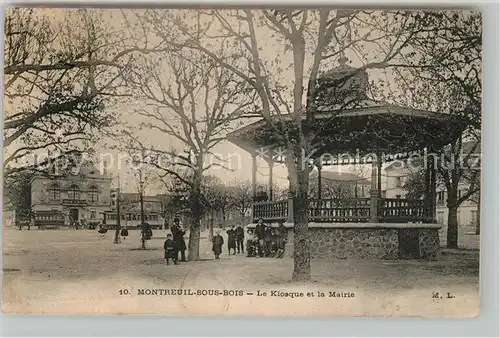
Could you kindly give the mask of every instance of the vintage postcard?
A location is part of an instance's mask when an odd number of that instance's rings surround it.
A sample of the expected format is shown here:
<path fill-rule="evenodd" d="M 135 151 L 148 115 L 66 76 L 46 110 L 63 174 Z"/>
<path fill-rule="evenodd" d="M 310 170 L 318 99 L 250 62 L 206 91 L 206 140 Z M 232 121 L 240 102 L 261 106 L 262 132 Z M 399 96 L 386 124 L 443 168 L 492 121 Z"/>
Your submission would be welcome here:
<path fill-rule="evenodd" d="M 8 8 L 4 14 L 4 102 L 2 241 L 2 308 L 5 313 L 34 314 L 133 314 L 259 316 L 370 316 L 471 317 L 479 315 L 479 261 L 481 166 L 482 13 L 472 10 L 446 10 L 298 8 L 201 8 L 192 9 L 90 9 Z"/>

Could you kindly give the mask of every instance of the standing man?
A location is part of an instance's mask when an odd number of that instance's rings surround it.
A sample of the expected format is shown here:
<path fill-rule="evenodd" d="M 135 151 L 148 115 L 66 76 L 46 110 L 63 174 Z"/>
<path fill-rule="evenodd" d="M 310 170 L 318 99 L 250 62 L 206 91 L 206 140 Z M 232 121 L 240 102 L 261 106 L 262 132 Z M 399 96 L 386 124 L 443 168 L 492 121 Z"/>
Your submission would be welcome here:
<path fill-rule="evenodd" d="M 238 221 L 237 226 L 235 232 L 236 230 L 236 238 L 237 252 L 240 253 L 244 253 L 244 230 L 240 221 L 239 223 Z"/>
<path fill-rule="evenodd" d="M 185 232 L 182 228 L 180 224 L 180 220 L 178 217 L 174 218 L 174 223 L 171 230 L 173 237 L 175 244 L 176 242 L 177 255 L 177 259 L 178 257 L 179 251 L 181 254 L 181 262 L 185 262 L 186 261 L 185 256 L 186 245 L 184 239 Z"/>
<path fill-rule="evenodd" d="M 212 251 L 214 252 L 215 258 L 216 259 L 220 259 L 220 255 L 222 251 L 222 247 L 224 242 L 223 238 L 220 234 L 220 230 L 218 230 L 217 229 L 216 234 L 212 239 Z"/>
<path fill-rule="evenodd" d="M 258 222 L 255 228 L 255 234 L 257 237 L 259 243 L 258 248 L 258 253 L 260 257 L 264 257 L 264 239 L 267 226 L 264 223 L 262 218 L 259 218 Z"/>
<path fill-rule="evenodd" d="M 268 257 L 271 255 L 272 243 L 272 231 L 271 226 L 267 226 L 265 227 L 264 236 L 264 254 L 267 258 Z"/>
<path fill-rule="evenodd" d="M 283 222 L 279 222 L 278 231 L 277 230 L 278 240 L 278 251 L 277 258 L 283 258 L 284 253 L 285 249 L 285 245 L 287 241 L 288 233 L 288 229 L 285 227 Z"/>
<path fill-rule="evenodd" d="M 228 239 L 228 255 L 232 254 L 231 253 L 231 248 L 233 251 L 233 255 L 237 254 L 236 253 L 236 232 L 234 229 L 234 225 L 230 225 L 230 229 L 227 231 Z"/>

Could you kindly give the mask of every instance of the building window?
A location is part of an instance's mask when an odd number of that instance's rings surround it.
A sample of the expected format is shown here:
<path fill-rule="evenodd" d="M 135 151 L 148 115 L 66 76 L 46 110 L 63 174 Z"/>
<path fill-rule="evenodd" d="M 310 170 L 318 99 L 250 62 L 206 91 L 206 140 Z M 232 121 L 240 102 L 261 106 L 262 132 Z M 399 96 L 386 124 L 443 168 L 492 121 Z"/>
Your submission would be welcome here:
<path fill-rule="evenodd" d="M 80 191 L 78 186 L 74 185 L 70 186 L 70 187 L 68 191 L 68 198 L 71 200 L 79 200 L 80 198 Z"/>
<path fill-rule="evenodd" d="M 474 225 L 478 224 L 477 223 L 477 210 L 472 210 L 471 213 L 471 223 Z"/>
<path fill-rule="evenodd" d="M 437 194 L 437 204 L 444 204 L 445 194 L 445 192 L 443 191 L 439 191 Z"/>
<path fill-rule="evenodd" d="M 396 199 L 401 199 L 401 195 L 396 195 L 396 197 L 395 195 Z"/>
<path fill-rule="evenodd" d="M 96 211 L 95 209 L 91 209 L 90 212 L 90 219 L 95 219 L 96 217 Z"/>
<path fill-rule="evenodd" d="M 402 187 L 402 184 L 401 177 L 397 177 L 395 178 L 396 180 L 396 187 Z"/>
<path fill-rule="evenodd" d="M 90 202 L 97 202 L 98 200 L 98 191 L 97 187 L 93 186 L 89 189 L 89 196 Z"/>
<path fill-rule="evenodd" d="M 54 184 L 50 186 L 49 191 L 49 199 L 52 200 L 60 200 L 60 189 L 59 185 L 55 184 Z"/>

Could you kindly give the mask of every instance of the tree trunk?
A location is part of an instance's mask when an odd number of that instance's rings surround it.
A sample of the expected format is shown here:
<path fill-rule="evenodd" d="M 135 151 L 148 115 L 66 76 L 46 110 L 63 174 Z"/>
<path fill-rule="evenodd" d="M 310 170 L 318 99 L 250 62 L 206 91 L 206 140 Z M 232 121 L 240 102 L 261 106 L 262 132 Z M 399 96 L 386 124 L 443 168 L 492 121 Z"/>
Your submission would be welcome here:
<path fill-rule="evenodd" d="M 193 184 L 192 189 L 190 201 L 191 206 L 190 207 L 191 214 L 190 220 L 191 220 L 188 249 L 188 261 L 192 261 L 199 260 L 199 250 L 201 233 L 200 224 L 202 213 L 200 202 L 201 190 L 201 184 L 202 174 L 197 172 L 195 175 Z"/>
<path fill-rule="evenodd" d="M 308 182 L 309 178 L 307 169 L 299 169 L 297 183 L 296 191 L 293 195 L 294 236 L 294 269 L 292 279 L 294 281 L 309 281 L 311 276 L 310 257 L 310 244 L 308 230 Z"/>
<path fill-rule="evenodd" d="M 476 228 L 475 231 L 476 235 L 480 235 L 480 224 L 481 206 L 481 200 L 480 191 L 479 193 L 478 201 L 477 205 L 477 209 L 476 224 L 475 223 Z"/>
<path fill-rule="evenodd" d="M 458 228 L 457 211 L 458 207 L 454 204 L 453 205 L 449 204 L 448 207 L 448 215 L 447 238 L 447 248 L 451 248 L 454 249 L 458 248 Z"/>
<path fill-rule="evenodd" d="M 145 237 L 146 235 L 146 231 L 144 215 L 144 204 L 143 191 L 141 187 L 140 196 L 140 200 L 141 220 L 141 249 L 146 249 L 146 241 Z"/>
<path fill-rule="evenodd" d="M 211 214 L 209 226 L 209 233 L 208 238 L 209 242 L 211 242 L 214 234 L 214 220 L 215 214 L 214 216 L 214 211 L 212 211 Z"/>

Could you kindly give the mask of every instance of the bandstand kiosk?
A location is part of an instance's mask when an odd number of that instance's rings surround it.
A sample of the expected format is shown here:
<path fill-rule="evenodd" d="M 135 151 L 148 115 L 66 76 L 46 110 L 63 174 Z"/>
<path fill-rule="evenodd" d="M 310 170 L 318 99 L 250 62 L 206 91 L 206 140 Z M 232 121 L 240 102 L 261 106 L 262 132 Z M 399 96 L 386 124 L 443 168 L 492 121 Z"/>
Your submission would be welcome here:
<path fill-rule="evenodd" d="M 350 67 L 341 59 L 340 66 L 319 76 L 318 83 L 325 88 L 315 118 L 315 141 L 319 146 L 309 158 L 317 171 L 317 196 L 309 196 L 308 231 L 311 244 L 311 257 L 369 259 L 424 259 L 433 260 L 439 257 L 440 247 L 438 230 L 442 226 L 436 222 L 436 171 L 434 150 L 438 151 L 460 137 L 467 125 L 464 121 L 451 115 L 398 106 L 369 99 L 367 94 L 368 76 L 365 71 Z M 260 217 L 273 226 L 282 221 L 289 230 L 286 248 L 286 255 L 293 256 L 293 199 L 277 200 L 273 199 L 273 167 L 284 162 L 278 138 L 273 137 L 273 127 L 269 120 L 262 119 L 232 132 L 228 136 L 229 141 L 250 153 L 252 157 L 252 185 L 254 197 L 256 193 L 257 156 L 261 157 L 269 164 L 269 200 L 252 204 L 252 223 L 247 226 L 252 228 Z M 355 198 L 323 199 L 321 173 L 323 167 L 333 165 L 350 165 L 355 164 L 371 165 L 371 189 L 369 198 Z M 422 199 L 384 198 L 381 194 L 381 173 L 383 163 L 399 160 L 403 164 L 418 157 L 425 168 L 425 193 Z M 357 98 L 347 103 L 328 99 L 342 92 L 354 93 Z M 291 124 L 291 118 L 282 115 L 274 120 Z"/>

